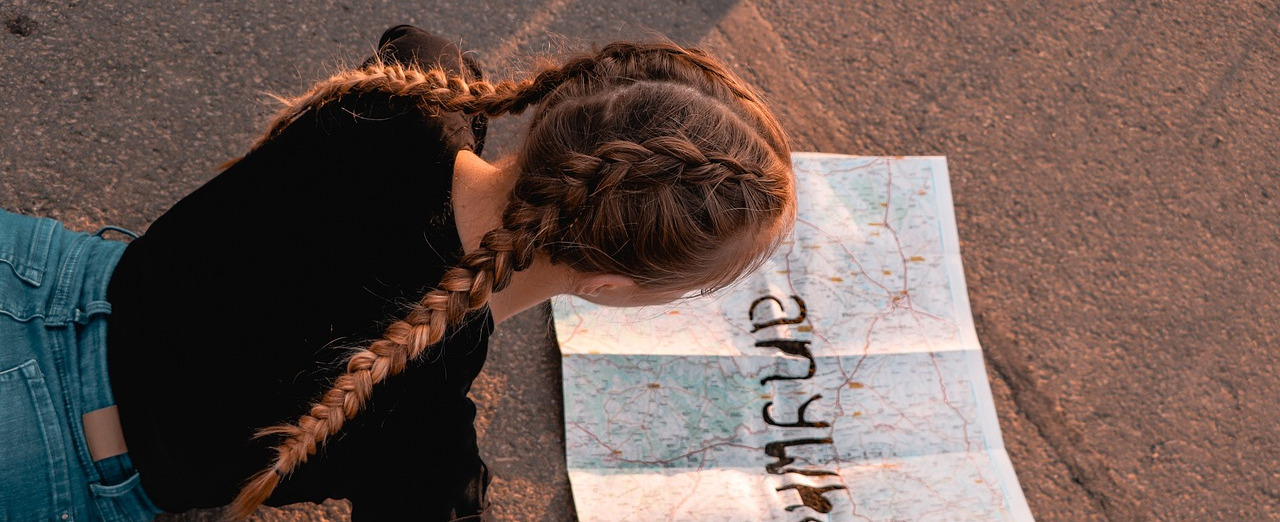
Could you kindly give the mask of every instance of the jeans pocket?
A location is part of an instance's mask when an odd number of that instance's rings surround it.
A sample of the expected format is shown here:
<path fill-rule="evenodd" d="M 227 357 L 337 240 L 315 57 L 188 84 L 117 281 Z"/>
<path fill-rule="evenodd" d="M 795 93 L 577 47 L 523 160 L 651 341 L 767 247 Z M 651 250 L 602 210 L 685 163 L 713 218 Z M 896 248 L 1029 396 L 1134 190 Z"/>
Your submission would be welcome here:
<path fill-rule="evenodd" d="M 53 277 L 47 272 L 60 224 L 54 220 L 13 214 L 0 209 L 0 312 L 19 321 L 27 321 L 36 316 L 43 316 L 48 305 L 45 301 L 49 292 L 48 288 L 41 288 L 46 278 Z"/>
<path fill-rule="evenodd" d="M 0 520 L 54 520 L 70 512 L 70 487 L 68 465 L 63 432 L 44 377 L 36 361 L 32 359 L 12 368 L 0 369 L 0 448 L 0 505 Z"/>
<path fill-rule="evenodd" d="M 134 471 L 127 479 L 117 484 L 106 485 L 102 484 L 90 484 L 90 491 L 103 522 L 149 522 L 162 511 L 154 505 L 146 495 L 141 486 L 140 475 Z"/>

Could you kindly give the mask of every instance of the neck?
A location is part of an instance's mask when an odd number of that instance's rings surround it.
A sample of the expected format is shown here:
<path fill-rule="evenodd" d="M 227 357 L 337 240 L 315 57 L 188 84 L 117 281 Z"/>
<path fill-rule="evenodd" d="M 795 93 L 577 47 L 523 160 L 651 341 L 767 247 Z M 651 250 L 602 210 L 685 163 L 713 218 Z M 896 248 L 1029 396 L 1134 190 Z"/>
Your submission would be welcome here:
<path fill-rule="evenodd" d="M 488 232 L 501 226 L 501 217 L 518 174 L 515 170 L 513 162 L 500 160 L 491 165 L 468 150 L 461 150 L 456 157 L 452 187 L 452 202 L 456 224 L 465 254 L 478 250 L 482 238 Z M 572 272 L 564 265 L 553 265 L 547 256 L 537 253 L 530 267 L 514 274 L 509 285 L 500 292 L 492 294 L 488 302 L 495 324 L 557 295 L 568 292 L 573 288 Z"/>

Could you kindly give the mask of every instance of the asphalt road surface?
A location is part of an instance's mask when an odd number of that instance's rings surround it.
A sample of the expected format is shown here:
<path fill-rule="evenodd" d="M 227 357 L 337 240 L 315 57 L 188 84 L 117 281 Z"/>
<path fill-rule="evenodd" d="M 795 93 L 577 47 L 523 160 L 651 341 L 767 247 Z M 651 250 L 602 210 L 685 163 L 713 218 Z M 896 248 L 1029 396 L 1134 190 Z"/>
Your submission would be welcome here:
<path fill-rule="evenodd" d="M 405 22 L 457 39 L 493 70 L 517 74 L 530 57 L 620 39 L 666 37 L 712 48 L 769 95 L 800 150 L 875 155 L 947 155 L 970 296 L 1008 449 L 1031 507 L 1039 520 L 1256 520 L 1280 517 L 1280 388 L 1277 384 L 1280 252 L 1280 10 L 1275 0 L 1251 2 L 922 0 L 917 2 L 709 1 L 664 0 L 624 5 L 604 0 L 316 2 L 293 6 L 266 2 L 109 2 L 0 0 L 0 208 L 56 218 L 83 232 L 109 223 L 143 231 L 163 210 L 216 174 L 216 165 L 244 152 L 275 108 L 264 93 L 290 94 L 370 53 L 382 29 Z M 499 328 L 485 374 L 475 389 L 486 456 L 496 472 L 493 512 L 499 520 L 566 520 L 573 516 L 563 457 L 558 356 L 549 340 L 546 310 L 533 310 Z M 343 502 L 259 511 L 263 521 L 346 519 Z M 498 121 L 490 153 L 512 150 L 518 121 Z M 161 517 L 171 521 L 218 520 L 215 510 Z"/>

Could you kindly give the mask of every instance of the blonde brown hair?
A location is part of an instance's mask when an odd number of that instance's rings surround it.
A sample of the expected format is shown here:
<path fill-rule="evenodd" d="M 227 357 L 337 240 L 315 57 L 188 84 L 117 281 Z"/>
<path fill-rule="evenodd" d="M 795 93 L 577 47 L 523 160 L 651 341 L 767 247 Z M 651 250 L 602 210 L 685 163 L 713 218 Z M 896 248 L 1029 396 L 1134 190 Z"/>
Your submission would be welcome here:
<path fill-rule="evenodd" d="M 377 63 L 336 74 L 288 103 L 258 144 L 267 143 L 301 115 L 348 96 L 378 93 L 411 99 L 424 111 L 459 111 L 497 116 L 538 106 L 515 160 L 520 174 L 502 216 L 502 226 L 486 233 L 477 249 L 462 256 L 455 267 L 379 339 L 353 354 L 331 388 L 299 420 L 260 430 L 259 436 L 280 436 L 272 465 L 251 477 L 233 503 L 234 514 L 245 517 L 268 498 L 281 479 L 316 452 L 317 447 L 363 407 L 375 384 L 402 371 L 407 363 L 441 340 L 447 329 L 486 304 L 491 294 L 507 287 L 514 273 L 530 266 L 537 251 L 582 273 L 609 273 L 629 276 L 645 289 L 708 291 L 724 287 L 755 267 L 774 250 L 795 217 L 794 191 L 787 138 L 759 95 L 703 50 L 670 44 L 613 43 L 592 54 L 579 55 L 519 81 L 470 81 L 438 69 L 425 71 L 395 63 Z"/>

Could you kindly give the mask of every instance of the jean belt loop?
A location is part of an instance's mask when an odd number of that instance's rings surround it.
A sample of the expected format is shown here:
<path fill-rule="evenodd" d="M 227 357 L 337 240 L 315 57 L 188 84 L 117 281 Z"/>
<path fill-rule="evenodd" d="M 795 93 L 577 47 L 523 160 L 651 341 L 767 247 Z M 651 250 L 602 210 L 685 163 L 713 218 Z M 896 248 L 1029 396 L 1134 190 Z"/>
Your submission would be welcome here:
<path fill-rule="evenodd" d="M 59 270 L 53 298 L 46 321 L 46 326 L 53 327 L 59 327 L 64 326 L 69 322 L 76 320 L 82 312 L 76 306 L 74 300 L 78 298 L 82 283 L 78 280 L 86 246 L 91 236 L 81 236 L 76 238 L 73 246 L 64 258 Z"/>
<path fill-rule="evenodd" d="M 110 315 L 112 308 L 111 304 L 106 301 L 95 301 L 87 303 L 83 308 L 76 308 L 72 313 L 70 320 L 80 325 L 85 325 L 97 315 Z"/>
<path fill-rule="evenodd" d="M 102 227 L 96 232 L 93 235 L 100 238 L 104 238 L 104 234 L 109 231 L 113 231 L 121 233 L 127 236 L 131 239 L 138 239 L 139 235 L 127 229 L 116 226 L 109 225 Z"/>

